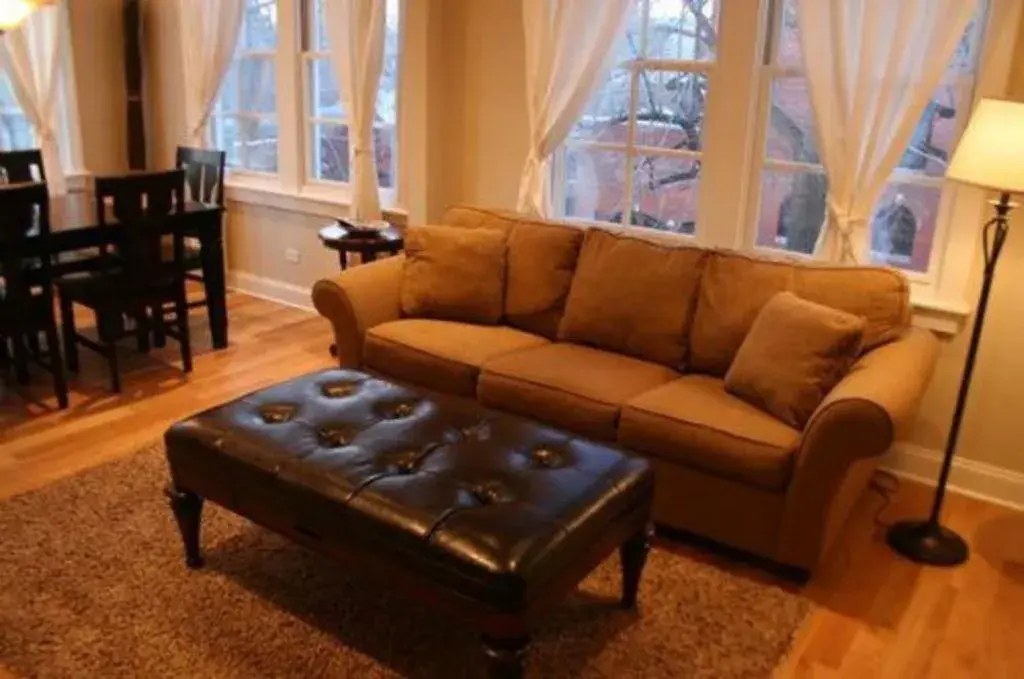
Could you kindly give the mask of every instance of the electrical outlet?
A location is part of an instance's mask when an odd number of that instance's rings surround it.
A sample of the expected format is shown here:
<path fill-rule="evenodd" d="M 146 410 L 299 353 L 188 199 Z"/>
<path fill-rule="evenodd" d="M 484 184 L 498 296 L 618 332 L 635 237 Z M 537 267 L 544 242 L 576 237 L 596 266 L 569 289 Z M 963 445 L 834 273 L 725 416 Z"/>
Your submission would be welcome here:
<path fill-rule="evenodd" d="M 297 249 L 291 248 L 285 249 L 285 260 L 292 264 L 296 264 L 300 263 L 301 258 L 300 253 Z"/>

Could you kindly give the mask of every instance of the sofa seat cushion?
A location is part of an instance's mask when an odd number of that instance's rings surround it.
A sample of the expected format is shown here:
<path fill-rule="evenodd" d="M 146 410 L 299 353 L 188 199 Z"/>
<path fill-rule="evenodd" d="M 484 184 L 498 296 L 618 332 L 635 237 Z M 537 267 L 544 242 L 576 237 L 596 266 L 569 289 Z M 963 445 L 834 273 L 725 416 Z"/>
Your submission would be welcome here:
<path fill-rule="evenodd" d="M 511 353 L 548 344 L 546 339 L 504 326 L 484 326 L 457 322 L 428 319 L 405 319 L 385 323 L 374 327 L 368 331 L 365 344 L 363 362 L 366 368 L 388 376 L 443 392 L 475 397 L 478 377 L 482 365 L 489 360 Z"/>
<path fill-rule="evenodd" d="M 791 477 L 794 456 L 800 437 L 800 432 L 726 392 L 723 380 L 709 376 L 690 375 L 634 397 L 623 407 L 619 430 L 619 443 L 626 447 L 642 453 L 678 462 L 697 469 L 770 490 L 783 490 Z"/>
<path fill-rule="evenodd" d="M 678 378 L 679 374 L 665 366 L 593 348 L 567 343 L 557 343 L 510 354 L 488 361 L 480 378 L 478 393 L 480 399 L 485 405 L 547 422 L 595 439 L 614 440 L 622 405 L 636 396 Z"/>

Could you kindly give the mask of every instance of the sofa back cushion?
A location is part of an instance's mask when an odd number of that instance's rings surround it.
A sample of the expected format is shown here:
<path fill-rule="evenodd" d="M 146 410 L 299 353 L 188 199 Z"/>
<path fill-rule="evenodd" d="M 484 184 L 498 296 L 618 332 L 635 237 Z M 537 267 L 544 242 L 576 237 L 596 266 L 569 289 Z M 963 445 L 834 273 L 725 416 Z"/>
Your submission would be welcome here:
<path fill-rule="evenodd" d="M 409 227 L 405 233 L 406 258 L 400 296 L 402 313 L 408 317 L 443 319 L 485 324 L 496 324 L 502 319 L 503 311 L 507 233 L 497 229 L 467 229 L 444 226 Z"/>
<path fill-rule="evenodd" d="M 753 257 L 731 252 L 716 252 L 711 254 L 705 267 L 690 336 L 690 370 L 724 377 L 762 307 L 778 292 L 789 291 L 804 299 L 865 318 L 863 350 L 869 350 L 897 337 L 907 329 L 910 321 L 909 286 L 904 276 L 894 270 L 877 267 L 851 267 L 784 261 Z"/>
<path fill-rule="evenodd" d="M 662 245 L 592 227 L 587 231 L 558 335 L 558 339 L 586 344 L 662 364 L 681 370 L 686 362 L 690 320 L 707 252 L 698 248 Z"/>
<path fill-rule="evenodd" d="M 556 338 L 585 232 L 581 227 L 527 216 L 518 213 L 490 210 L 469 206 L 453 206 L 447 212 L 444 220 L 446 224 L 468 228 L 500 229 L 508 233 L 506 283 L 504 313 L 507 323 L 513 327 L 552 339 Z"/>

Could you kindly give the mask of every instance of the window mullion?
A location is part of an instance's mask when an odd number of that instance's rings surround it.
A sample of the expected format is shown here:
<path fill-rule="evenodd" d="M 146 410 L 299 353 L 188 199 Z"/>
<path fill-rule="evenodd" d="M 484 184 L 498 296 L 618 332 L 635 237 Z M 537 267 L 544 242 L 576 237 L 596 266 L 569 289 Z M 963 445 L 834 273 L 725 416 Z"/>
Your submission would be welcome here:
<path fill-rule="evenodd" d="M 764 39 L 767 3 L 761 0 L 736 0 L 720 4 L 718 35 L 727 37 L 718 41 L 715 63 L 708 74 L 708 91 L 702 135 L 703 155 L 699 188 L 697 238 L 703 245 L 734 248 L 742 246 L 745 230 L 745 204 L 751 172 L 752 152 L 757 136 L 759 66 L 763 61 Z"/>
<path fill-rule="evenodd" d="M 304 180 L 303 161 L 301 98 L 301 53 L 299 17 L 301 0 L 278 0 L 278 27 L 276 61 L 277 90 L 276 95 L 278 131 L 278 162 L 280 181 L 284 189 L 297 192 Z"/>
<path fill-rule="evenodd" d="M 630 96 L 625 159 L 625 174 L 622 216 L 622 225 L 630 227 L 632 220 L 634 183 L 635 179 L 634 164 L 636 125 L 636 115 L 639 98 L 639 82 L 643 59 L 646 55 L 647 43 L 647 29 L 649 17 L 649 2 L 641 2 L 641 17 L 640 52 L 637 59 L 629 65 L 630 75 Z"/>

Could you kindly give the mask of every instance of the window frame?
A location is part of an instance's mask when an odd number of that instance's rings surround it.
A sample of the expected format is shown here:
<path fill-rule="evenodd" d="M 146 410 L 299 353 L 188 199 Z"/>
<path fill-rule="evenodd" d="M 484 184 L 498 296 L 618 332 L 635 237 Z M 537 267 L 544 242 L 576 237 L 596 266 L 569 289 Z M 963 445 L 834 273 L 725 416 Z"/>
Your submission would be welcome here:
<path fill-rule="evenodd" d="M 307 63 L 318 58 L 328 59 L 330 53 L 316 49 L 307 51 L 304 44 L 305 20 L 312 15 L 314 0 L 276 0 L 278 21 L 276 51 L 266 53 L 274 58 L 276 90 L 276 119 L 278 127 L 278 172 L 268 173 L 239 168 L 229 168 L 226 177 L 227 199 L 234 201 L 326 216 L 337 216 L 337 207 L 348 207 L 351 203 L 351 188 L 348 182 L 315 179 L 312 175 L 309 160 L 311 156 L 310 143 L 309 87 Z M 399 0 L 399 70 L 397 103 L 395 188 L 380 188 L 381 206 L 391 212 L 405 212 L 401 208 L 405 183 L 400 150 L 404 138 L 402 108 L 406 97 L 402 87 L 401 71 L 405 65 L 407 1 Z"/>
<path fill-rule="evenodd" d="M 715 74 L 719 69 L 717 47 L 714 58 L 703 60 L 652 58 L 646 56 L 648 35 L 646 29 L 649 19 L 649 3 L 643 2 L 641 6 L 640 25 L 645 29 L 641 32 L 639 51 L 642 56 L 613 64 L 609 72 L 617 70 L 628 71 L 630 80 L 628 118 L 626 122 L 626 137 L 623 143 L 604 142 L 586 139 L 567 138 L 555 152 L 551 165 L 551 197 L 558 214 L 569 221 L 582 223 L 613 224 L 626 228 L 640 228 L 631 223 L 637 161 L 642 158 L 668 158 L 702 163 L 697 190 L 698 195 L 695 224 L 701 222 L 705 174 L 704 162 L 706 151 L 704 144 L 706 133 L 702 133 L 700 151 L 643 145 L 637 143 L 637 117 L 641 75 L 646 71 L 686 73 L 704 73 L 708 80 L 708 100 L 705 104 L 706 109 L 715 95 Z M 606 222 L 585 217 L 565 216 L 562 212 L 565 206 L 567 182 L 565 174 L 567 152 L 572 149 L 618 153 L 624 155 L 625 171 L 622 199 L 622 216 L 619 222 Z M 700 229 L 695 227 L 694 233 L 674 232 L 679 236 L 701 244 L 706 240 Z M 723 19 L 719 16 L 719 31 Z"/>
<path fill-rule="evenodd" d="M 763 61 L 758 68 L 757 116 L 753 151 L 747 180 L 749 188 L 742 248 L 750 251 L 813 260 L 814 256 L 796 251 L 757 245 L 764 177 L 767 172 L 788 173 L 824 173 L 822 165 L 798 161 L 769 158 L 767 148 L 774 83 L 781 78 L 806 78 L 803 68 L 780 64 L 778 57 L 782 16 L 786 0 L 769 0 Z M 942 263 L 948 255 L 947 238 L 953 216 L 952 212 L 956 187 L 948 184 L 942 176 L 932 176 L 897 166 L 886 183 L 886 189 L 895 183 L 939 189 L 941 193 L 936 213 L 934 233 L 926 270 L 921 271 L 895 266 L 885 259 L 886 255 L 872 251 L 872 222 L 868 223 L 864 252 L 858 253 L 861 263 L 897 267 L 916 287 L 933 287 L 937 285 Z M 978 0 L 982 20 L 976 29 L 978 52 L 973 74 L 959 76 L 958 84 L 965 92 L 964 105 L 959 106 L 954 121 L 955 137 L 960 138 L 978 98 L 979 82 L 996 0 Z"/>
<path fill-rule="evenodd" d="M 799 70 L 778 65 L 767 53 L 772 44 L 767 31 L 776 27 L 774 11 L 781 11 L 781 0 L 723 0 L 719 10 L 719 34 L 729 32 L 728 48 L 720 38 L 714 65 L 718 79 L 710 79 L 702 143 L 702 171 L 695 241 L 701 245 L 800 259 L 809 259 L 800 253 L 753 247 L 759 210 L 761 175 L 765 167 L 765 147 L 773 74 L 802 74 Z M 944 187 L 938 210 L 936 228 L 927 273 L 903 270 L 911 284 L 911 301 L 915 311 L 915 323 L 946 335 L 959 332 L 973 305 L 973 282 L 980 256 L 980 227 L 989 216 L 986 191 L 947 183 L 941 178 L 923 178 L 920 173 L 897 169 L 890 181 L 910 180 Z M 982 97 L 1007 97 L 1017 31 L 1024 11 L 1024 0 L 989 0 L 974 77 L 973 95 L 958 115 L 957 128 L 960 133 L 975 105 Z M 564 207 L 563 145 L 556 153 L 556 162 L 552 162 L 552 195 L 558 215 Z M 799 170 L 818 166 L 782 160 L 771 162 L 775 167 Z M 870 234 L 861 261 L 870 262 Z M 569 218 L 584 223 L 605 223 L 592 220 Z M 708 215 L 701 211 L 703 206 L 713 207 Z M 720 79 L 726 86 L 715 86 Z"/>

